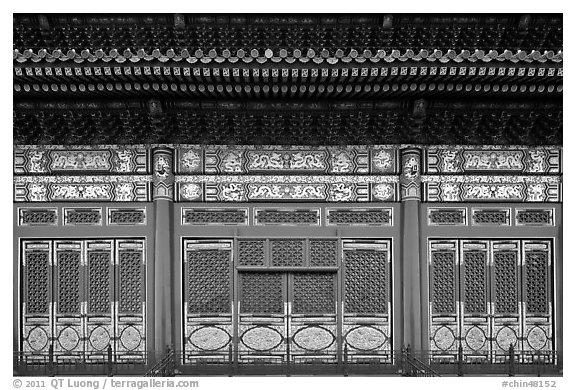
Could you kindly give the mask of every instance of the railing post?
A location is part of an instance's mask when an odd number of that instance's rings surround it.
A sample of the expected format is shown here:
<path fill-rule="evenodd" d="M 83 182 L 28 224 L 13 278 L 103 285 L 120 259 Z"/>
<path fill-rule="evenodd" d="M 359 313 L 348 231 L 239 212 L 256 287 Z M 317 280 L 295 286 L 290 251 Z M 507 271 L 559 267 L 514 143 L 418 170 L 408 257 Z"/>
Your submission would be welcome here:
<path fill-rule="evenodd" d="M 464 364 L 463 350 L 462 346 L 460 343 L 458 350 L 458 354 L 457 371 L 457 375 L 459 376 L 463 376 L 463 362 Z"/>
<path fill-rule="evenodd" d="M 514 347 L 512 343 L 510 343 L 509 349 L 508 353 L 509 352 L 509 376 L 514 376 L 514 363 L 515 358 L 514 353 Z"/>
<path fill-rule="evenodd" d="M 344 371 L 344 376 L 348 376 L 347 368 L 348 358 L 348 348 L 346 343 L 344 346 L 344 362 L 343 360 L 344 365 L 343 368 L 344 368 L 343 373 Z"/>
<path fill-rule="evenodd" d="M 48 364 L 49 370 L 49 376 L 53 376 L 55 375 L 54 370 L 54 363 L 53 365 L 54 357 L 54 352 L 53 345 L 50 345 L 48 352 L 48 356 L 49 362 L 48 360 L 49 366 Z"/>
<path fill-rule="evenodd" d="M 536 353 L 535 363 L 536 365 L 537 373 L 537 377 L 540 377 L 541 375 L 541 366 L 543 362 L 543 361 L 541 358 L 540 352 L 539 349 Z"/>
<path fill-rule="evenodd" d="M 108 374 L 107 372 L 108 376 L 113 376 L 113 363 L 112 348 L 110 344 L 108 344 L 107 351 Z"/>
<path fill-rule="evenodd" d="M 233 352 L 233 347 L 231 342 L 228 349 L 229 367 L 229 377 L 232 377 L 234 372 Z"/>

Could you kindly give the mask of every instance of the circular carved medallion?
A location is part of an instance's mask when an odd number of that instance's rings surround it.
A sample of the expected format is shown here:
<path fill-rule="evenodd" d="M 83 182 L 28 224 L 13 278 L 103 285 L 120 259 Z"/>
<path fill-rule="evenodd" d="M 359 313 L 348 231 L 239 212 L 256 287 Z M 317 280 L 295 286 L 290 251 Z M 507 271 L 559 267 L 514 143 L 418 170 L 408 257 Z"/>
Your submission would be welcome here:
<path fill-rule="evenodd" d="M 43 328 L 39 327 L 35 327 L 29 332 L 27 340 L 29 345 L 32 350 L 37 351 L 43 350 L 47 346 L 48 342 L 48 336 L 46 332 Z"/>
<path fill-rule="evenodd" d="M 298 330 L 293 337 L 294 343 L 301 348 L 312 351 L 317 351 L 325 349 L 332 345 L 335 340 L 334 335 L 328 330 L 319 326 L 309 326 Z"/>
<path fill-rule="evenodd" d="M 486 341 L 486 337 L 483 331 L 479 327 L 475 326 L 470 328 L 466 334 L 465 339 L 466 343 L 472 350 L 477 351 L 481 349 L 485 345 Z"/>
<path fill-rule="evenodd" d="M 436 330 L 435 334 L 433 339 L 435 344 L 439 349 L 444 350 L 448 350 L 454 344 L 455 338 L 454 334 L 452 330 L 446 326 L 442 326 Z"/>
<path fill-rule="evenodd" d="M 211 351 L 215 351 L 224 347 L 230 342 L 231 338 L 229 334 L 224 330 L 218 327 L 212 326 L 207 326 L 198 328 L 191 332 L 188 339 L 191 344 L 200 350 Z"/>
<path fill-rule="evenodd" d="M 353 348 L 360 350 L 374 350 L 383 346 L 387 341 L 387 336 L 380 330 L 371 326 L 359 326 L 352 329 L 345 335 L 346 342 Z"/>
<path fill-rule="evenodd" d="M 130 351 L 134 350 L 140 345 L 141 341 L 141 335 L 139 331 L 133 326 L 127 326 L 122 332 L 120 336 L 120 340 L 123 347 Z"/>
<path fill-rule="evenodd" d="M 94 328 L 91 333 L 89 339 L 91 346 L 95 349 L 100 351 L 105 349 L 109 345 L 110 341 L 110 337 L 109 333 L 106 329 L 101 326 L 97 326 L 99 327 Z"/>
<path fill-rule="evenodd" d="M 266 351 L 271 350 L 279 346 L 283 341 L 282 335 L 276 330 L 270 327 L 264 326 L 259 326 L 248 329 L 242 336 L 241 340 L 245 346 L 251 349 L 259 351 Z"/>
<path fill-rule="evenodd" d="M 508 350 L 511 344 L 516 347 L 517 341 L 517 337 L 516 333 L 511 327 L 506 326 L 501 328 L 498 332 L 496 336 L 496 341 L 498 346 L 503 350 Z"/>
<path fill-rule="evenodd" d="M 64 350 L 70 351 L 77 347 L 78 343 L 79 345 L 80 338 L 77 331 L 71 327 L 67 327 L 62 330 L 58 338 L 59 343 Z"/>
<path fill-rule="evenodd" d="M 538 326 L 534 326 L 528 333 L 527 337 L 528 345 L 535 350 L 539 350 L 543 349 L 546 345 L 547 341 L 547 337 L 545 332 L 542 328 Z"/>

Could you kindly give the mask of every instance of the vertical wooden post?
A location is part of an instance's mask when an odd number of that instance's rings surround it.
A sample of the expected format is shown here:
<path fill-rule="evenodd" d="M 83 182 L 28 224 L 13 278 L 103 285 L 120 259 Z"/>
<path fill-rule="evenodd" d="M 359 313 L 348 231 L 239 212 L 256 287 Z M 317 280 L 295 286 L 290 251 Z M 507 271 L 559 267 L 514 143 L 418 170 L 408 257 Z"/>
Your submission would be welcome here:
<path fill-rule="evenodd" d="M 422 349 L 421 335 L 422 331 L 422 312 L 420 298 L 420 251 L 419 216 L 421 197 L 421 150 L 416 148 L 401 149 L 401 174 L 400 178 L 402 209 L 401 215 L 402 243 L 402 260 L 401 258 L 403 292 L 404 332 L 403 344 L 410 344 L 413 350 L 418 351 Z"/>
<path fill-rule="evenodd" d="M 515 361 L 514 347 L 512 343 L 511 343 L 509 347 L 509 357 L 508 361 L 509 365 L 509 371 L 508 375 L 510 376 L 514 376 L 515 375 L 514 370 L 514 363 L 515 365 L 514 359 Z"/>
<path fill-rule="evenodd" d="M 173 255 L 171 235 L 172 225 L 172 212 L 174 195 L 173 152 L 167 148 L 154 148 L 153 153 L 153 197 L 155 218 L 154 253 L 154 297 L 155 311 L 154 350 L 157 354 L 161 354 L 165 346 L 173 344 L 172 336 L 175 332 L 172 328 L 174 324 L 173 318 L 171 296 Z"/>
<path fill-rule="evenodd" d="M 107 351 L 107 356 L 108 370 L 107 374 L 108 376 L 112 376 L 113 370 L 113 361 L 112 348 L 111 344 L 108 344 Z"/>

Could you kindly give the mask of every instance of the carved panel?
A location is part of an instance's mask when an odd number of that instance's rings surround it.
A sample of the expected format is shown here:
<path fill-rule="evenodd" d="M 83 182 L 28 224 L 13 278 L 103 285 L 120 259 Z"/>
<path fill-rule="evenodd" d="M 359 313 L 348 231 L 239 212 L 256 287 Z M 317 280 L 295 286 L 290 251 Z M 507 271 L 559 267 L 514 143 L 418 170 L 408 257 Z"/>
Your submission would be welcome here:
<path fill-rule="evenodd" d="M 267 248 L 266 241 L 262 239 L 246 240 L 248 239 L 239 239 L 238 242 L 238 264 L 242 266 L 264 266 L 266 263 L 266 250 Z"/>
<path fill-rule="evenodd" d="M 456 254 L 452 251 L 444 251 L 438 250 L 431 253 L 431 303 L 434 314 L 456 314 L 457 286 L 456 269 Z"/>
<path fill-rule="evenodd" d="M 118 252 L 120 294 L 119 301 L 119 312 L 124 313 L 142 313 L 143 291 L 144 276 L 143 273 L 143 255 L 141 251 L 123 250 Z"/>
<path fill-rule="evenodd" d="M 261 272 L 247 273 L 239 273 L 241 297 L 240 303 L 241 313 L 277 314 L 281 314 L 285 311 L 283 307 L 284 303 L 283 294 L 282 273 Z"/>
<path fill-rule="evenodd" d="M 493 291 L 494 309 L 494 314 L 500 314 L 511 313 L 515 314 L 518 313 L 519 289 L 520 283 L 518 271 L 518 253 L 510 251 L 502 251 L 493 253 L 494 283 Z"/>
<path fill-rule="evenodd" d="M 88 313 L 110 313 L 110 304 L 111 300 L 110 287 L 110 274 L 111 254 L 108 252 L 97 252 L 93 251 L 88 253 L 88 307 Z"/>
<path fill-rule="evenodd" d="M 338 246 L 339 242 L 337 240 L 321 239 L 309 239 L 309 265 L 312 267 L 318 267 L 323 266 L 330 267 L 334 267 L 338 265 Z"/>
<path fill-rule="evenodd" d="M 48 314 L 49 310 L 49 289 L 50 285 L 49 280 L 50 273 L 49 252 L 28 252 L 25 259 L 26 267 L 26 292 L 26 306 L 27 314 Z"/>
<path fill-rule="evenodd" d="M 472 225 L 485 225 L 502 226 L 506 226 L 510 225 L 510 208 L 490 209 L 478 209 L 472 208 Z"/>
<path fill-rule="evenodd" d="M 284 239 L 280 240 L 270 240 L 271 252 L 271 266 L 303 266 L 305 261 L 304 244 L 304 240 L 293 240 Z"/>
<path fill-rule="evenodd" d="M 467 223 L 466 214 L 467 216 L 467 208 L 428 208 L 428 225 L 433 226 L 455 225 L 458 226 L 466 225 Z"/>
<path fill-rule="evenodd" d="M 461 298 L 464 303 L 464 314 L 487 313 L 487 301 L 488 297 L 487 284 L 487 252 L 478 250 L 465 250 L 463 257 L 463 276 L 462 280 L 463 286 L 463 295 Z"/>
<path fill-rule="evenodd" d="M 246 225 L 248 222 L 248 210 L 243 208 L 233 208 L 212 209 L 196 208 L 192 209 L 186 208 L 182 208 L 182 225 Z"/>
<path fill-rule="evenodd" d="M 528 313 L 543 313 L 547 314 L 549 310 L 550 295 L 548 285 L 548 254 L 545 252 L 532 251 L 525 254 L 526 296 L 526 309 Z"/>
<path fill-rule="evenodd" d="M 388 252 L 378 247 L 371 248 L 369 245 L 344 251 L 345 283 L 345 299 L 344 309 L 346 313 L 368 314 L 387 313 L 388 311 L 389 289 Z"/>
<path fill-rule="evenodd" d="M 64 225 L 102 225 L 102 212 L 101 208 L 63 208 L 64 220 Z"/>
<path fill-rule="evenodd" d="M 140 208 L 107 208 L 108 218 L 107 225 L 146 225 L 146 209 Z"/>
<path fill-rule="evenodd" d="M 81 252 L 74 250 L 62 250 L 57 253 L 56 259 L 58 267 L 58 292 L 57 309 L 59 313 L 74 314 L 80 314 L 81 291 L 80 288 L 80 262 Z"/>
<path fill-rule="evenodd" d="M 294 274 L 294 285 L 293 312 L 297 314 L 330 313 L 335 313 L 335 304 L 336 300 L 335 289 L 335 273 L 299 272 Z"/>
<path fill-rule="evenodd" d="M 19 208 L 18 211 L 19 218 L 18 223 L 19 226 L 54 226 L 58 225 L 58 208 Z"/>
<path fill-rule="evenodd" d="M 230 275 L 231 269 L 231 254 L 229 250 L 215 248 L 210 250 L 209 248 L 203 249 L 199 248 L 187 252 L 187 261 L 188 271 L 187 275 L 188 305 L 188 313 L 229 313 L 231 310 L 231 304 L 230 287 L 231 279 Z"/>
<path fill-rule="evenodd" d="M 320 209 L 257 209 L 254 210 L 255 214 L 255 225 L 320 225 Z"/>
<path fill-rule="evenodd" d="M 516 226 L 554 226 L 554 209 L 516 209 Z"/>
<path fill-rule="evenodd" d="M 327 225 L 339 225 L 362 226 L 388 226 L 392 225 L 392 208 L 365 208 L 343 209 L 333 209 L 327 208 Z"/>

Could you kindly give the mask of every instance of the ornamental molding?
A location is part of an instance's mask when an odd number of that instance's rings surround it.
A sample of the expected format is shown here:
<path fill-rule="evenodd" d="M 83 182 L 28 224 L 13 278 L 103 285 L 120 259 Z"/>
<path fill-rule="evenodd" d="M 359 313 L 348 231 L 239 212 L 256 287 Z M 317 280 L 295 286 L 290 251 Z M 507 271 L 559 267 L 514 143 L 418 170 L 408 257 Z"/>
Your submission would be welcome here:
<path fill-rule="evenodd" d="M 178 52 L 173 49 L 162 50 L 157 48 L 149 51 L 142 49 L 134 52 L 129 48 L 120 53 L 116 48 L 106 52 L 101 49 L 93 51 L 87 48 L 78 50 L 72 49 L 65 52 L 58 49 L 50 52 L 46 49 L 27 49 L 22 52 L 17 49 L 13 49 L 13 60 L 18 63 L 35 62 L 72 62 L 78 64 L 88 62 L 93 63 L 99 61 L 119 64 L 145 62 L 158 62 L 165 63 L 170 62 L 194 64 L 225 63 L 256 63 L 261 64 L 269 62 L 274 63 L 282 62 L 287 64 L 311 62 L 317 64 L 326 63 L 332 65 L 339 63 L 385 63 L 413 61 L 418 62 L 422 61 L 446 63 L 450 62 L 461 63 L 489 62 L 530 63 L 561 63 L 563 59 L 563 51 L 539 51 L 533 50 L 529 53 L 524 50 L 513 52 L 509 50 L 491 50 L 487 52 L 480 50 L 463 50 L 459 53 L 453 50 L 444 51 L 437 49 L 430 51 L 422 49 L 417 53 L 410 49 L 405 50 L 403 54 L 398 50 L 387 51 L 379 50 L 374 53 L 369 50 L 359 51 L 355 49 L 351 49 L 346 52 L 340 50 L 333 56 L 326 50 L 317 53 L 312 49 L 305 50 L 293 49 L 293 55 L 283 52 L 284 56 L 275 56 L 273 50 L 269 49 L 262 50 L 254 49 L 248 50 L 240 49 L 234 54 L 229 49 L 220 50 L 212 49 L 205 53 L 202 49 L 194 50 L 183 49 Z"/>
<path fill-rule="evenodd" d="M 427 183 L 495 183 L 493 184 L 501 183 L 505 184 L 524 183 L 561 183 L 561 176 L 543 176 L 539 175 L 531 176 L 514 176 L 508 175 L 504 176 L 490 175 L 479 176 L 475 175 L 463 175 L 459 176 L 455 175 L 422 175 L 421 178 L 422 182 Z"/>
<path fill-rule="evenodd" d="M 133 183 L 135 182 L 140 183 L 151 182 L 153 179 L 151 175 L 112 175 L 108 176 L 100 175 L 95 176 L 87 175 L 80 176 L 14 176 L 14 184 L 39 183 L 37 184 L 52 183 L 71 183 L 75 184 L 94 183 Z"/>
<path fill-rule="evenodd" d="M 389 176 L 363 175 L 352 176 L 350 175 L 328 175 L 324 176 L 314 175 L 238 175 L 182 175 L 175 177 L 175 182 L 180 183 L 295 183 L 299 184 L 316 183 L 328 183 L 335 184 L 342 183 L 346 184 L 351 183 L 363 184 L 376 183 L 395 183 L 399 182 L 399 177 L 390 175 Z"/>

